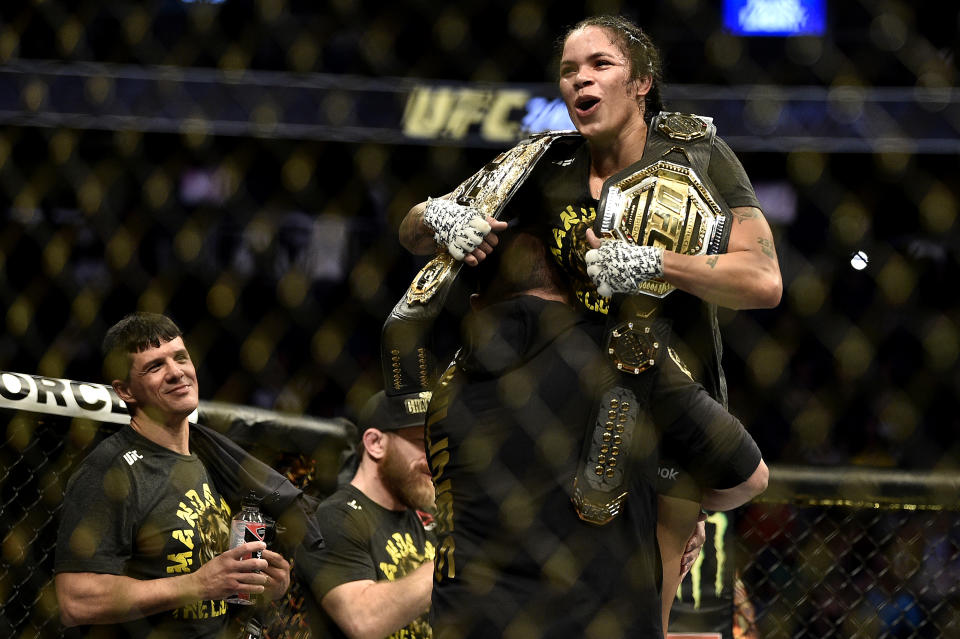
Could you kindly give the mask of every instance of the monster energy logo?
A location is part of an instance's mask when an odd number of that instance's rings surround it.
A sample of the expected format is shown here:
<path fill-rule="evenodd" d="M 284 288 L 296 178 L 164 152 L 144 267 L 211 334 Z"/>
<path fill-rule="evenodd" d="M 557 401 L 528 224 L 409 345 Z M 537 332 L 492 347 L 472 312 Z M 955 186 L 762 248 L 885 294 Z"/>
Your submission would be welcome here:
<path fill-rule="evenodd" d="M 725 590 L 724 577 L 727 559 L 725 544 L 726 533 L 730 522 L 726 514 L 722 512 L 714 512 L 706 520 L 706 524 L 714 524 L 712 549 L 715 559 L 716 567 L 713 582 L 713 596 L 719 599 Z M 703 593 L 703 585 L 704 577 L 709 577 L 703 574 L 703 563 L 708 552 L 707 543 L 703 549 L 690 571 L 694 609 L 700 610 Z M 682 583 L 675 596 L 679 600 L 683 601 Z"/>

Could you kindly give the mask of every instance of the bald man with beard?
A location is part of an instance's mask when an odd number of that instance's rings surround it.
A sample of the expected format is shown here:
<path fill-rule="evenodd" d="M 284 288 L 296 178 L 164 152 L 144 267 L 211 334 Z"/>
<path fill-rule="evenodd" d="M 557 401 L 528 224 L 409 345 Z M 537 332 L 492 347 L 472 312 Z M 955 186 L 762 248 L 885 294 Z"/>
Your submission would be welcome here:
<path fill-rule="evenodd" d="M 430 393 L 388 398 L 382 390 L 369 400 L 357 420 L 361 436 L 356 452 L 360 462 L 352 479 L 323 502 L 316 513 L 327 547 L 320 551 L 298 553 L 294 566 L 301 583 L 308 585 L 307 610 L 313 636 L 357 639 L 390 637 L 423 639 L 433 636 L 426 615 L 430 603 L 435 539 L 431 513 L 434 507 L 434 490 L 424 448 L 424 419 Z"/>

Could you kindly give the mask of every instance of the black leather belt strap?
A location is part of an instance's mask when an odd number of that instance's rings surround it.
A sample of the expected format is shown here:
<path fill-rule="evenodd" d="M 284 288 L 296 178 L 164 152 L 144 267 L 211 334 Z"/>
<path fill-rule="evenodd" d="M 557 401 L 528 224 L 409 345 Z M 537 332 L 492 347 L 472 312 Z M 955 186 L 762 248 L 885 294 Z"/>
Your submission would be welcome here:
<path fill-rule="evenodd" d="M 577 474 L 574 483 L 572 499 L 578 515 L 582 520 L 598 525 L 606 524 L 618 515 L 627 496 L 630 476 L 638 460 L 649 457 L 658 445 L 650 410 L 650 397 L 658 366 L 666 352 L 669 339 L 669 322 L 663 318 L 645 319 L 636 317 L 617 322 L 608 330 L 606 347 L 613 364 L 620 372 L 615 385 L 605 392 L 598 405 L 593 422 L 588 425 Z"/>

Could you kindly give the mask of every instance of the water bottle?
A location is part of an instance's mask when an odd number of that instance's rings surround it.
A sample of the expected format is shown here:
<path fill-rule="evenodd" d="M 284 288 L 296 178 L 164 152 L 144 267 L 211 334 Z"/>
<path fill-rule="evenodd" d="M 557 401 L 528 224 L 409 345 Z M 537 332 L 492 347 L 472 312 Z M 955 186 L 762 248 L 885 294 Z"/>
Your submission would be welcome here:
<path fill-rule="evenodd" d="M 251 541 L 263 541 L 266 534 L 266 523 L 259 509 L 259 500 L 254 492 L 252 491 L 241 500 L 241 511 L 233 518 L 231 528 L 231 549 Z M 226 599 L 226 602 L 245 605 L 251 605 L 255 603 L 255 596 L 248 593 L 238 593 Z M 262 558 L 262 551 L 243 555 L 241 559 Z"/>

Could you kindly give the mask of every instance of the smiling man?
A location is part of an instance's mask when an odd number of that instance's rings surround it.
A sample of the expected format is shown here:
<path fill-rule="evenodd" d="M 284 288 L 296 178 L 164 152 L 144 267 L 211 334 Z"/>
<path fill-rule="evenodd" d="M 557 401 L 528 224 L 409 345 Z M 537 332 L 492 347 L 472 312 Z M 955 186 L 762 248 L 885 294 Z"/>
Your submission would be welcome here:
<path fill-rule="evenodd" d="M 264 542 L 250 542 L 228 551 L 231 510 L 212 480 L 203 461 L 190 448 L 189 416 L 198 406 L 197 374 L 178 327 L 167 316 L 140 312 L 125 317 L 108 331 L 102 346 L 115 392 L 128 405 L 131 423 L 100 443 L 80 465 L 67 486 L 57 542 L 55 583 L 62 621 L 66 626 L 91 625 L 91 637 L 219 637 L 228 624 L 226 597 L 239 592 L 279 598 L 289 585 L 290 564 L 280 555 L 265 549 Z M 241 556 L 262 549 L 264 558 L 241 560 Z"/>

